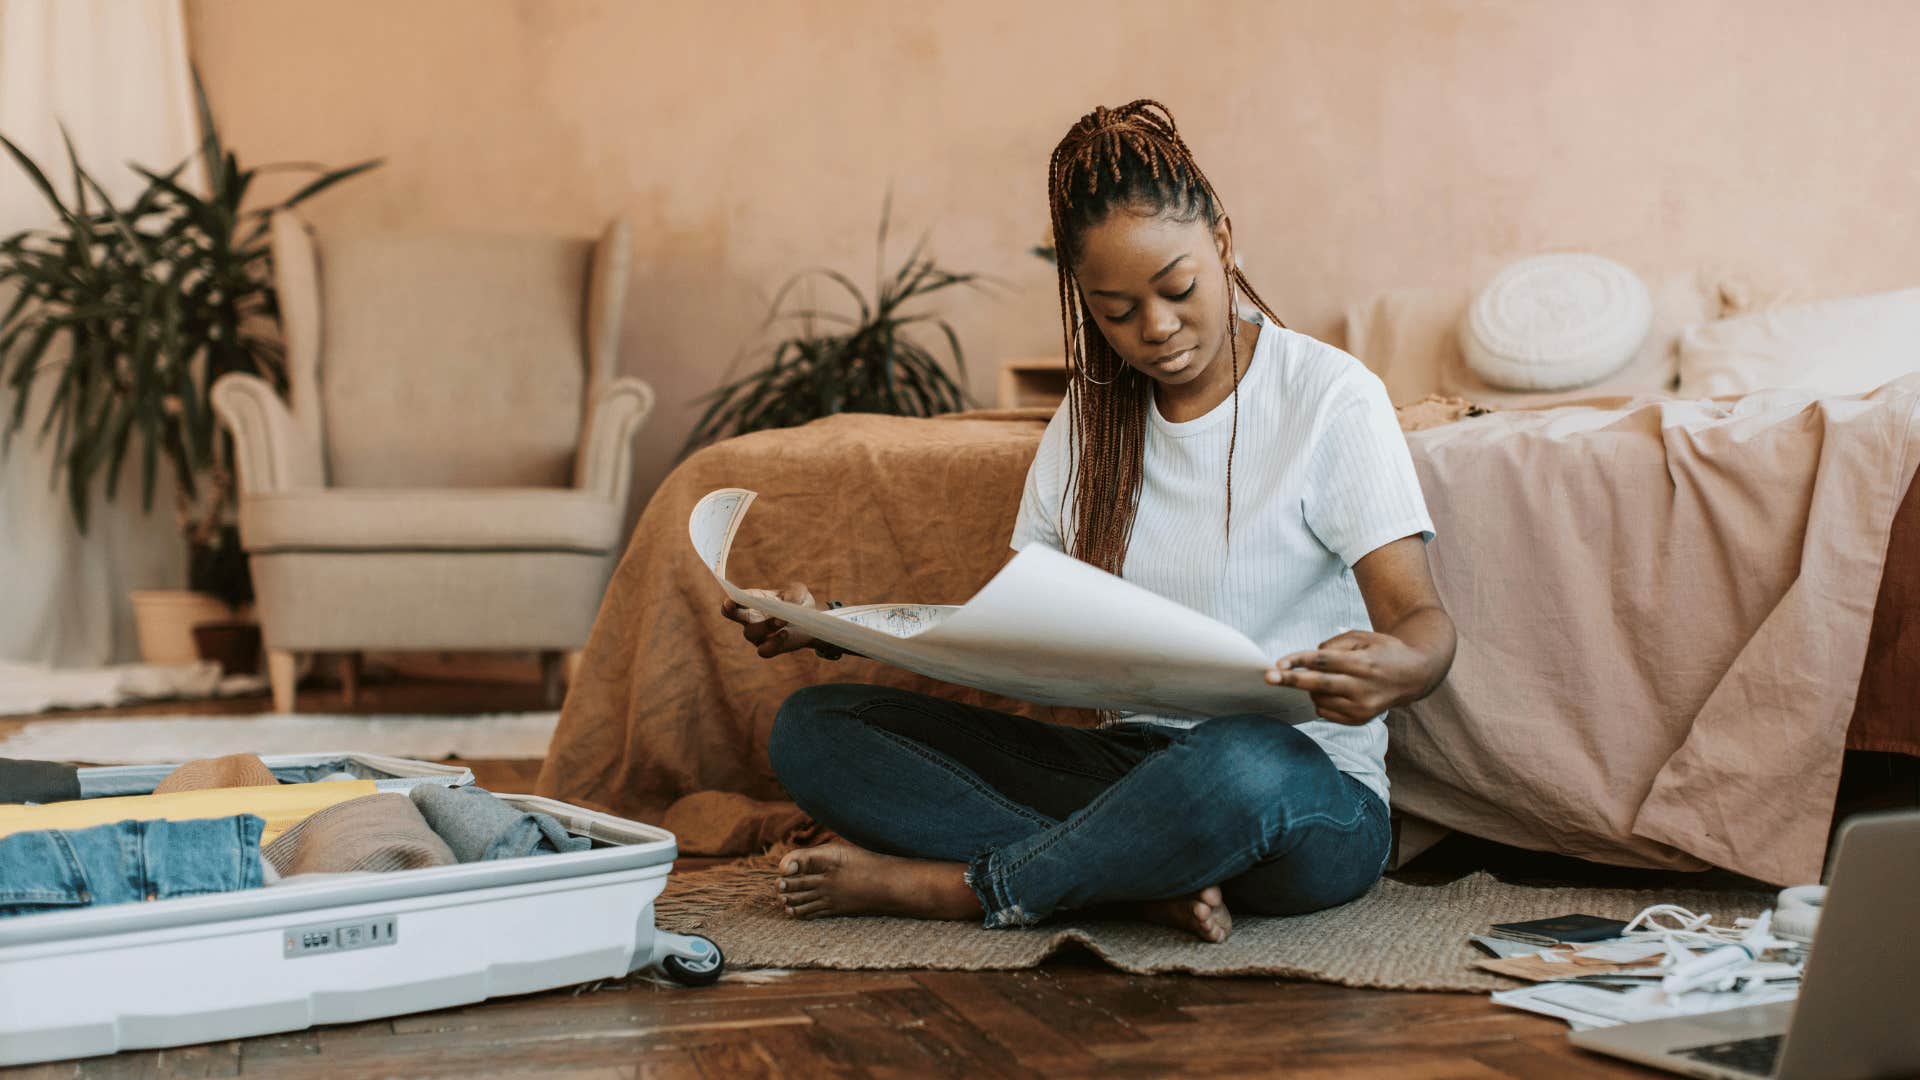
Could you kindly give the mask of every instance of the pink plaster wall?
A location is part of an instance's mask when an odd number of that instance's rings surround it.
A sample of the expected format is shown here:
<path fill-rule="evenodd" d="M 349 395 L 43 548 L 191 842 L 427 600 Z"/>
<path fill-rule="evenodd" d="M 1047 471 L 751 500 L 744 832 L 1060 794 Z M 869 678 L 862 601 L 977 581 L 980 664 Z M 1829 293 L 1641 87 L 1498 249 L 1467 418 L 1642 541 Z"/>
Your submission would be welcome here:
<path fill-rule="evenodd" d="M 1167 103 L 1230 208 L 1251 279 L 1293 327 L 1336 336 L 1342 307 L 1385 287 L 1477 283 L 1509 258 L 1549 250 L 1598 250 L 1650 274 L 1702 264 L 1794 276 L 1832 293 L 1920 284 L 1920 4 L 1902 2 L 1365 0 L 1303 3 L 905 3 L 874 0 L 699 4 L 450 0 L 188 0 L 191 43 L 227 137 L 252 160 L 388 158 L 387 166 L 316 204 L 315 219 L 394 227 L 590 231 L 616 212 L 636 219 L 636 268 L 624 333 L 626 368 L 654 382 L 662 404 L 639 446 L 638 495 L 654 488 L 695 414 L 688 400 L 715 385 L 787 273 L 819 262 L 870 275 L 872 227 L 889 184 L 902 233 L 932 228 L 936 252 L 954 267 L 996 273 L 1010 286 L 999 298 L 955 296 L 947 305 L 969 351 L 975 388 L 989 398 L 999 358 L 1059 349 L 1052 269 L 1026 253 L 1044 227 L 1046 155 L 1069 124 L 1091 105 L 1151 95 Z"/>

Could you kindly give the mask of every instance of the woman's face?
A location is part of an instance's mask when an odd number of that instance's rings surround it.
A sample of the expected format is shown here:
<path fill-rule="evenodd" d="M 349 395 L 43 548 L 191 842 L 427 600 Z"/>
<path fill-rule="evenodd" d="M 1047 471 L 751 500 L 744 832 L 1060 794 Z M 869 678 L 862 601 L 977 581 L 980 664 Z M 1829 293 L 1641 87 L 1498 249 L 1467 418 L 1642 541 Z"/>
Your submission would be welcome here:
<path fill-rule="evenodd" d="M 1202 382 L 1224 351 L 1228 337 L 1225 267 L 1231 257 L 1231 235 L 1225 217 L 1211 227 L 1202 220 L 1183 222 L 1158 214 L 1146 214 L 1119 209 L 1083 234 L 1082 249 L 1074 270 L 1092 320 L 1125 363 L 1169 387 Z M 1230 380 L 1233 376 L 1224 367 L 1213 376 Z"/>

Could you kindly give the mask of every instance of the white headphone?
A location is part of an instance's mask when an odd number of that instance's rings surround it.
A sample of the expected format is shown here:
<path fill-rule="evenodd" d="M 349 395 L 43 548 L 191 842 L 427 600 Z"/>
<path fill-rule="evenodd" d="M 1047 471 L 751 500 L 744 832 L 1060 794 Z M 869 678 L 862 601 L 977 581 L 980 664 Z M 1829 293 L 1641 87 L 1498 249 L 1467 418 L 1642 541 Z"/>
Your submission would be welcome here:
<path fill-rule="evenodd" d="M 1787 888 L 1780 893 L 1771 924 L 1773 933 L 1782 938 L 1795 941 L 1809 942 L 1813 940 L 1826 895 L 1827 887 L 1819 885 L 1805 885 Z"/>

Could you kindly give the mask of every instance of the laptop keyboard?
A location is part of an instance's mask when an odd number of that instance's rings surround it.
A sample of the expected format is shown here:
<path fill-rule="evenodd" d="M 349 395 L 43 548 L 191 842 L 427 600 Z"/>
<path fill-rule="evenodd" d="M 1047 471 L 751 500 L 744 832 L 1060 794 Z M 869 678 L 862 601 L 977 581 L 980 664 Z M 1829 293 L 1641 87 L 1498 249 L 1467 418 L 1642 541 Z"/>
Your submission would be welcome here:
<path fill-rule="evenodd" d="M 1784 1035 L 1774 1034 L 1674 1050 L 1673 1054 L 1698 1061 L 1763 1077 L 1771 1076 Z"/>

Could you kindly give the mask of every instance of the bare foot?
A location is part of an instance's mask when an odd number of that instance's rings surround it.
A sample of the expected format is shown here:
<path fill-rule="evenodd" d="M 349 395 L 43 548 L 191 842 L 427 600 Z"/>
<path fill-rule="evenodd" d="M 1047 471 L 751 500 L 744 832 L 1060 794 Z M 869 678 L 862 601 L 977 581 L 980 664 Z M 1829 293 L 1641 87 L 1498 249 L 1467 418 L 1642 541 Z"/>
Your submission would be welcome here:
<path fill-rule="evenodd" d="M 933 919 L 978 919 L 982 914 L 978 899 L 965 881 L 963 864 L 897 857 L 873 852 L 845 842 L 834 842 L 818 847 L 795 850 L 782 861 L 776 886 L 786 914 L 800 919 L 836 915 L 884 914 Z"/>
<path fill-rule="evenodd" d="M 1142 906 L 1142 913 L 1146 919 L 1191 932 L 1205 942 L 1223 943 L 1231 933 L 1232 920 L 1218 886 L 1210 886 L 1190 896 L 1148 902 Z"/>

